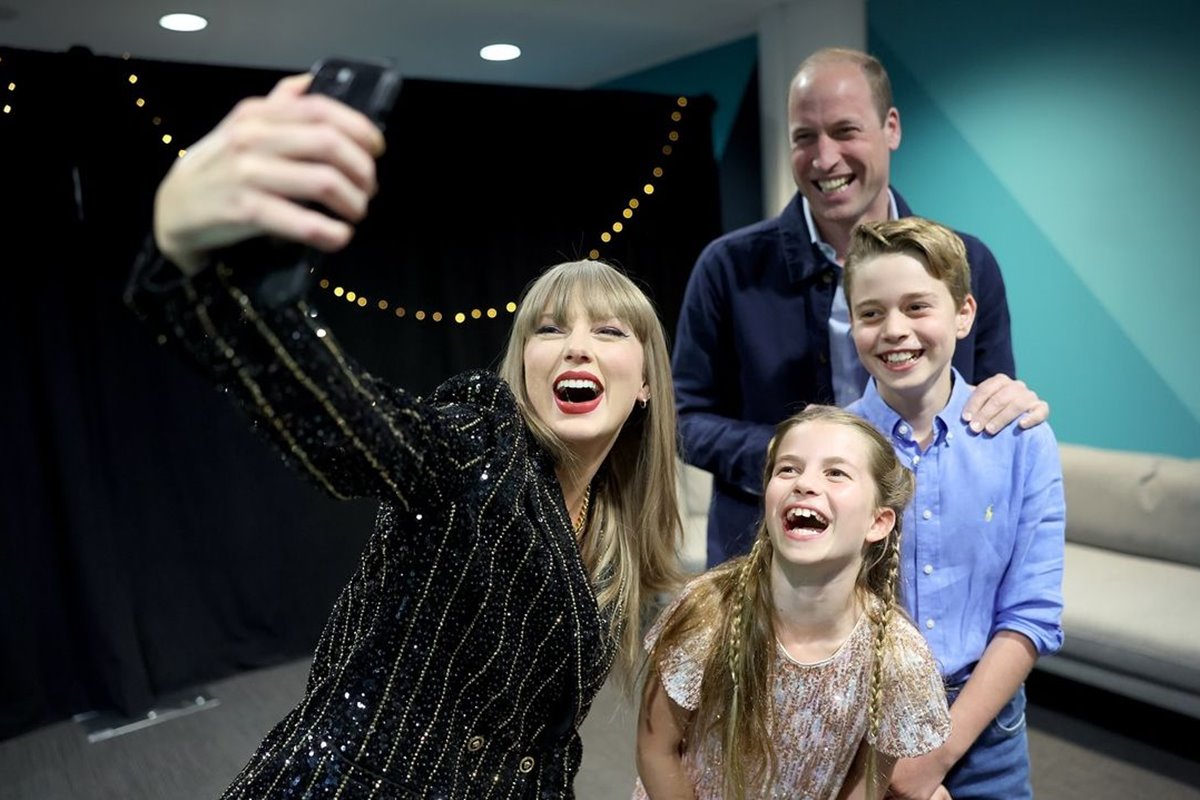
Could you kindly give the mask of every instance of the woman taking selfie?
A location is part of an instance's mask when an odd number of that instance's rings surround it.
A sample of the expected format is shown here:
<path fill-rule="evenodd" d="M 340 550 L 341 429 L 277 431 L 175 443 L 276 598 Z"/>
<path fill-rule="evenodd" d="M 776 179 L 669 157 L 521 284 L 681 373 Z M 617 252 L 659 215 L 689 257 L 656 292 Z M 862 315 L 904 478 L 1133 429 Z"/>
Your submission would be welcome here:
<path fill-rule="evenodd" d="M 499 374 L 479 370 L 452 378 L 425 399 L 385 384 L 354 365 L 300 292 L 286 302 L 261 302 L 270 273 L 223 261 L 224 247 L 264 234 L 331 251 L 345 246 L 376 188 L 374 160 L 383 150 L 383 136 L 364 116 L 329 97 L 305 94 L 307 75 L 283 80 L 268 97 L 245 100 L 172 167 L 156 195 L 153 243 L 136 265 L 127 300 L 151 326 L 231 394 L 292 466 L 334 497 L 375 497 L 380 503 L 375 529 L 320 638 L 303 700 L 272 730 L 224 796 L 228 798 L 570 798 L 582 751 L 577 729 L 614 664 L 627 671 L 637 656 L 640 618 L 656 592 L 673 587 L 681 526 L 675 498 L 675 422 L 666 341 L 651 302 L 625 275 L 598 261 L 573 262 L 552 267 L 531 285 L 519 306 Z"/>

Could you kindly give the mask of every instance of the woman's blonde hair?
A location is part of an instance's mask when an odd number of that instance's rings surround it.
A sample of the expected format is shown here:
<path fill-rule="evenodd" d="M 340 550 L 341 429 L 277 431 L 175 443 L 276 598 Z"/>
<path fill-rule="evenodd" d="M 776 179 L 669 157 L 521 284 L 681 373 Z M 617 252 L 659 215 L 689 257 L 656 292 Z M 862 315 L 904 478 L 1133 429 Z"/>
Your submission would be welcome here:
<path fill-rule="evenodd" d="M 687 747 L 699 747 L 713 735 L 721 742 L 726 798 L 743 799 L 756 787 L 769 787 L 778 768 L 769 728 L 773 693 L 772 680 L 776 650 L 770 572 L 773 550 L 764 515 L 750 553 L 715 568 L 685 597 L 664 627 L 649 657 L 656 666 L 670 650 L 715 621 L 717 634 L 705 660 L 699 705 L 686 733 Z M 857 584 L 859 591 L 879 599 L 864 604 L 871 615 L 874 637 L 874 654 L 868 694 L 869 739 L 874 742 L 881 715 L 883 649 L 889 624 L 895 611 L 902 514 L 915 489 L 913 475 L 898 460 L 890 443 L 874 426 L 850 412 L 830 406 L 811 405 L 778 425 L 769 444 L 763 478 L 764 488 L 770 481 L 781 442 L 790 430 L 806 423 L 819 421 L 848 426 L 862 434 L 868 445 L 869 471 L 876 485 L 876 507 L 893 509 L 896 525 L 884 539 L 866 544 Z M 868 790 L 878 792 L 875 749 L 868 749 Z"/>
<path fill-rule="evenodd" d="M 600 261 L 584 260 L 552 266 L 527 288 L 517 311 L 499 373 L 512 390 L 526 422 L 540 443 L 568 470 L 575 467 L 571 451 L 535 413 L 525 385 L 524 349 L 546 313 L 557 319 L 565 318 L 573 301 L 580 301 L 584 312 L 595 319 L 616 318 L 629 325 L 644 349 L 644 378 L 651 395 L 645 407 L 635 406 L 593 482 L 591 509 L 580 548 L 602 611 L 611 614 L 613 636 L 619 640 L 618 672 L 629 688 L 640 649 L 641 622 L 656 593 L 676 589 L 680 580 L 678 553 L 683 534 L 676 492 L 678 445 L 669 352 L 660 319 L 647 295 L 618 269 Z"/>

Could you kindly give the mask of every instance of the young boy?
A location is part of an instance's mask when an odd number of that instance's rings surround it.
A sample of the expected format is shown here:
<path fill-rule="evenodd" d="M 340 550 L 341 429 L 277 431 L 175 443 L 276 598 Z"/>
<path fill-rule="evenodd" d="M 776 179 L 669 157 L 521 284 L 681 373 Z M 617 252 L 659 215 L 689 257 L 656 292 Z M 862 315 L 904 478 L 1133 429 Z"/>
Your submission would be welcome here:
<path fill-rule="evenodd" d="M 876 425 L 892 442 L 899 457 L 916 474 L 916 493 L 904 516 L 901 572 L 903 603 L 940 662 L 951 706 L 952 734 L 944 745 L 927 755 L 897 763 L 889 796 L 926 800 L 932 798 L 1019 800 L 1032 797 L 1024 716 L 1024 681 L 1039 656 L 1055 652 L 1061 645 L 1062 576 L 1065 508 L 1056 442 L 1049 425 L 1011 426 L 992 436 L 974 434 L 960 418 L 971 389 L 950 363 L 957 342 L 969 333 L 975 314 L 964 245 L 955 233 L 936 223 L 912 217 L 856 227 L 845 264 L 844 287 L 851 314 L 851 333 L 860 359 L 872 377 L 862 398 L 848 408 Z"/>

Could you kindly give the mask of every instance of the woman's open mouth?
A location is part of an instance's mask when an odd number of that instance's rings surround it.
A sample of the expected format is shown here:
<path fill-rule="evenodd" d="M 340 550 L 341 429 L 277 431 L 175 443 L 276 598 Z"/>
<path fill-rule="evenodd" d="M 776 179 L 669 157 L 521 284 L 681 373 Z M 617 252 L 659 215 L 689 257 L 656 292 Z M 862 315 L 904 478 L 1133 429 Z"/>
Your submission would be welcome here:
<path fill-rule="evenodd" d="M 554 386 L 554 393 L 556 404 L 562 412 L 569 414 L 583 414 L 592 411 L 599 405 L 604 391 L 602 385 L 593 376 L 575 376 L 567 373 L 557 379 Z"/>

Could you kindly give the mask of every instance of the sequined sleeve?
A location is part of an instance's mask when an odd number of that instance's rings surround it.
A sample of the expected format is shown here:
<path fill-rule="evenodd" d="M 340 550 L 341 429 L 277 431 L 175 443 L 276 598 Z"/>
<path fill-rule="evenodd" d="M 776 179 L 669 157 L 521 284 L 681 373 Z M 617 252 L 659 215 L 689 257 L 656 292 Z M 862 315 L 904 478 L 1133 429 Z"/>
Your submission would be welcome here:
<path fill-rule="evenodd" d="M 950 718 L 943 681 L 936 662 L 923 637 L 906 619 L 893 619 L 885 652 L 882 715 L 876 746 L 882 752 L 893 757 L 916 757 L 930 752 L 943 744 L 950 734 Z"/>
<path fill-rule="evenodd" d="M 274 441 L 286 461 L 335 498 L 370 496 L 396 503 L 402 510 L 437 503 L 452 481 L 471 472 L 464 458 L 481 458 L 486 447 L 462 445 L 468 437 L 521 440 L 512 430 L 520 416 L 510 413 L 495 414 L 496 425 L 489 422 L 489 410 L 513 406 L 511 394 L 496 376 L 472 382 L 469 378 L 430 404 L 381 382 L 356 366 L 302 296 L 272 308 L 255 301 L 254 280 L 220 265 L 187 279 L 148 242 L 135 267 L 126 291 L 126 303 L 156 331 L 159 343 L 171 347 L 234 396 L 258 429 Z"/>
<path fill-rule="evenodd" d="M 699 707 L 700 692 L 702 683 L 704 665 L 714 632 L 712 627 L 702 627 L 684 641 L 669 648 L 666 653 L 661 655 L 656 665 L 660 680 L 668 696 L 682 708 L 693 711 Z M 644 637 L 644 648 L 651 653 L 665 625 L 678 609 L 683 599 L 697 587 L 698 579 L 686 585 L 672 602 L 662 612 Z"/>

